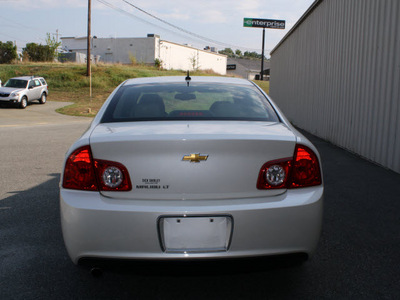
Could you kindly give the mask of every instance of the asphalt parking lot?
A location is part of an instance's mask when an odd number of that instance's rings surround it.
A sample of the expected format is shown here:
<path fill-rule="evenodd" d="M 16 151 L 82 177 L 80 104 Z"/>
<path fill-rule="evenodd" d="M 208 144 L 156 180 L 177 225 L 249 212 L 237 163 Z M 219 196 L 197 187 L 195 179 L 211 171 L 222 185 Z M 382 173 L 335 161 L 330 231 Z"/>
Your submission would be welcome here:
<path fill-rule="evenodd" d="M 58 186 L 64 154 L 70 145 L 89 125 L 91 119 L 63 116 L 55 113 L 54 109 L 66 104 L 48 101 L 45 105 L 31 105 L 25 110 L 0 108 L 0 250 L 0 299 L 400 299 L 400 175 L 373 164 L 316 137 L 306 134 L 319 150 L 322 158 L 325 184 L 325 196 L 323 232 L 316 255 L 302 266 L 286 265 L 274 260 L 253 260 L 198 264 L 156 263 L 138 262 L 130 264 L 109 266 L 99 278 L 92 277 L 87 268 L 74 266 L 65 252 L 61 233 L 58 202 Z"/>

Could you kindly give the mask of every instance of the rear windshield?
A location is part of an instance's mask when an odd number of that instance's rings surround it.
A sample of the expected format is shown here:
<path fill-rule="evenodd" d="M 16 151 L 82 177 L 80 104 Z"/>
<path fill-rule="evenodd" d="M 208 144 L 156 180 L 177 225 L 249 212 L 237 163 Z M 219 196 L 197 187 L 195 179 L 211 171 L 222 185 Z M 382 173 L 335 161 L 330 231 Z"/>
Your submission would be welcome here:
<path fill-rule="evenodd" d="M 278 117 L 266 98 L 256 87 L 252 86 L 235 85 L 229 84 L 191 83 L 188 87 L 185 82 L 182 83 L 175 83 L 140 85 L 130 85 L 122 86 L 114 96 L 106 110 L 101 123 L 118 122 L 168 120 L 243 120 L 266 121 L 275 122 L 279 121 Z"/>

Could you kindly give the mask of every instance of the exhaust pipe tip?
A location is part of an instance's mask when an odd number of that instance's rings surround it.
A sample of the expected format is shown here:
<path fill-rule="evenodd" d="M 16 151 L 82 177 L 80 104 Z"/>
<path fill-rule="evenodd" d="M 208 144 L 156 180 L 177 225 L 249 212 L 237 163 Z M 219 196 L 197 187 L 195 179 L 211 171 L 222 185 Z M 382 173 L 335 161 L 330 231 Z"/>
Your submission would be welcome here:
<path fill-rule="evenodd" d="M 96 278 L 100 278 L 102 276 L 103 272 L 101 268 L 97 267 L 93 267 L 90 271 L 91 275 Z"/>

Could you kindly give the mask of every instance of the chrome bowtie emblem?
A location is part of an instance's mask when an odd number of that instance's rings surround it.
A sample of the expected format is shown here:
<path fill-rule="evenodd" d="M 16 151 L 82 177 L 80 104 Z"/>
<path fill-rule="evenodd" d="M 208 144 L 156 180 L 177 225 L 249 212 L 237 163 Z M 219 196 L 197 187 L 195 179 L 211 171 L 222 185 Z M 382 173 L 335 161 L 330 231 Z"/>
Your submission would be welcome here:
<path fill-rule="evenodd" d="M 189 155 L 185 155 L 182 159 L 182 161 L 188 161 L 196 163 L 199 163 L 201 161 L 206 161 L 208 157 L 208 155 L 200 155 L 200 153 L 193 153 Z"/>

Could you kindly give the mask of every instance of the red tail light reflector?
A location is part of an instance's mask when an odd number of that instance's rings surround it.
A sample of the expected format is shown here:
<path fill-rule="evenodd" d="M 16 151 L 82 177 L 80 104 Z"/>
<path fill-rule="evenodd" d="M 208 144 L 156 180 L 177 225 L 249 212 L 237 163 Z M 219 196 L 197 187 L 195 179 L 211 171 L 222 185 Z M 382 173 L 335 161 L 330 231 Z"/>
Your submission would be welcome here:
<path fill-rule="evenodd" d="M 309 148 L 303 145 L 296 145 L 296 150 L 295 150 L 293 170 L 291 187 L 295 188 L 298 187 L 302 187 L 320 185 L 322 182 L 320 168 L 318 159 L 315 153 Z"/>
<path fill-rule="evenodd" d="M 125 166 L 117 162 L 93 159 L 90 146 L 84 146 L 74 151 L 68 158 L 65 165 L 62 188 L 71 189 L 93 191 L 128 191 L 132 189 L 132 187 L 128 171 Z"/>
<path fill-rule="evenodd" d="M 63 187 L 69 189 L 73 189 L 93 191 L 97 191 L 98 189 L 93 167 L 93 161 L 90 148 L 89 146 L 84 146 L 74 151 L 68 158 L 65 165 L 63 180 Z"/>

